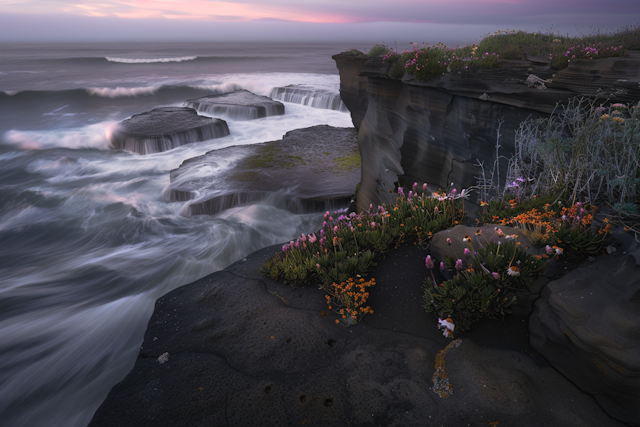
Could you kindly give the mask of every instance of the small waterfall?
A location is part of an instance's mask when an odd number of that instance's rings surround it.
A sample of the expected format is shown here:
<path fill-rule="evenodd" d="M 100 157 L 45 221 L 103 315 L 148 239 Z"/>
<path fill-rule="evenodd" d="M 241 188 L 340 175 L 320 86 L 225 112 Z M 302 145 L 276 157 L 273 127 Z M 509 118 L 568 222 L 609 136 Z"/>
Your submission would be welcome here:
<path fill-rule="evenodd" d="M 226 194 L 215 196 L 205 200 L 197 201 L 188 205 L 186 212 L 189 215 L 214 215 L 225 210 L 242 204 L 264 202 L 295 214 L 301 214 L 317 212 L 333 211 L 348 207 L 352 199 L 352 195 L 345 195 L 326 197 L 321 196 L 312 198 L 301 198 L 288 194 L 280 192 L 256 191 L 243 192 Z"/>
<path fill-rule="evenodd" d="M 208 96 L 186 101 L 183 105 L 194 109 L 201 113 L 205 113 L 214 116 L 237 121 L 246 120 L 251 120 L 278 115 L 284 115 L 284 105 L 267 97 L 256 95 L 245 90 L 241 90 L 233 92 Z"/>
<path fill-rule="evenodd" d="M 113 148 L 122 149 L 140 154 L 148 154 L 166 151 L 188 144 L 226 136 L 230 134 L 228 126 L 224 120 L 198 116 L 194 109 L 188 108 L 164 107 L 134 116 L 120 123 L 113 129 L 109 139 Z"/>
<path fill-rule="evenodd" d="M 284 87 L 277 87 L 273 89 L 270 94 L 270 98 L 281 101 L 299 104 L 321 109 L 329 109 L 344 112 L 350 112 L 341 99 L 339 94 L 298 85 L 292 85 Z"/>
<path fill-rule="evenodd" d="M 221 120 L 210 124 L 212 125 L 154 137 L 142 137 L 133 135 L 121 134 L 115 134 L 111 141 L 114 148 L 122 149 L 140 154 L 149 154 L 166 151 L 188 144 L 226 136 L 230 134 L 227 124 Z"/>

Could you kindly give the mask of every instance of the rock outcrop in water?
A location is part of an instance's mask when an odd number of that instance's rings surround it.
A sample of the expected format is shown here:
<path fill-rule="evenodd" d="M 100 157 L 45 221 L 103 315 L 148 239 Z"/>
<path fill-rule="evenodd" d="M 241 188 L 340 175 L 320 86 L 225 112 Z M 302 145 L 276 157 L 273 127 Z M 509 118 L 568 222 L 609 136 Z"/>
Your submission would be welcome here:
<path fill-rule="evenodd" d="M 323 109 L 327 109 L 345 112 L 349 111 L 346 106 L 342 101 L 339 94 L 312 88 L 302 85 L 291 85 L 283 87 L 277 87 L 272 90 L 269 97 L 281 101 L 299 104 L 315 108 Z"/>
<path fill-rule="evenodd" d="M 640 57 L 572 61 L 569 67 L 560 71 L 552 69 L 542 60 L 501 60 L 499 69 L 478 68 L 455 71 L 427 82 L 420 81 L 409 75 L 397 80 L 389 77 L 391 65 L 380 57 L 371 58 L 336 55 L 335 60 L 341 76 L 341 97 L 351 112 L 354 125 L 359 128 L 359 143 L 362 156 L 362 180 L 357 196 L 358 203 L 363 206 L 391 201 L 396 182 L 403 186 L 425 182 L 435 187 L 448 188 L 452 182 L 457 188 L 474 186 L 481 169 L 475 165 L 482 161 L 489 171 L 496 157 L 496 142 L 499 131 L 501 148 L 499 155 L 509 157 L 514 151 L 515 132 L 526 118 L 548 117 L 558 102 L 566 102 L 574 96 L 605 94 L 613 101 L 626 102 L 640 99 Z M 531 75 L 547 80 L 546 89 L 530 88 L 524 81 Z M 504 158 L 500 160 L 501 177 L 504 181 L 507 163 Z"/>
<path fill-rule="evenodd" d="M 222 137 L 229 135 L 229 130 L 225 120 L 215 119 L 198 115 L 194 109 L 181 107 L 162 107 L 151 111 L 135 115 L 130 118 L 119 123 L 109 139 L 114 149 L 122 149 L 140 154 L 148 154 L 170 150 L 186 144 Z"/>
<path fill-rule="evenodd" d="M 212 95 L 186 101 L 184 105 L 195 109 L 199 112 L 234 120 L 250 120 L 272 116 L 280 115 L 284 115 L 285 111 L 284 105 L 267 97 L 257 95 L 245 90 L 239 90 L 234 92 Z"/>
<path fill-rule="evenodd" d="M 335 128 L 325 125 L 290 131 L 281 140 L 251 145 L 229 147 L 209 152 L 202 156 L 186 160 L 179 168 L 171 172 L 171 183 L 165 194 L 168 201 L 188 201 L 188 215 L 213 214 L 240 204 L 260 201 L 272 196 L 277 199 L 272 201 L 283 208 L 296 213 L 325 211 L 349 206 L 360 177 L 360 157 L 357 144 L 357 132 L 351 128 Z"/>

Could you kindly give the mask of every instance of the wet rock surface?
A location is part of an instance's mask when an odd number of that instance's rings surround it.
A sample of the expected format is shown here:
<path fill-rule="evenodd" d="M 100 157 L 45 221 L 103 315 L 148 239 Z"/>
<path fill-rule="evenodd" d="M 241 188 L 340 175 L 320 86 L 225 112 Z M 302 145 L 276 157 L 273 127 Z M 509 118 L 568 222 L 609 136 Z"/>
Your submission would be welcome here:
<path fill-rule="evenodd" d="M 586 392 L 593 395 L 608 414 L 623 422 L 635 425 L 640 424 L 640 264 L 640 251 L 636 241 L 630 246 L 618 248 L 615 254 L 606 257 L 599 256 L 592 262 L 587 262 L 560 279 L 552 281 L 544 288 L 531 317 L 530 329 L 532 346 L 565 376 Z"/>
<path fill-rule="evenodd" d="M 276 205 L 296 213 L 331 210 L 348 206 L 360 179 L 360 158 L 357 142 L 357 132 L 351 128 L 338 128 L 322 125 L 288 132 L 282 140 L 251 145 L 230 147 L 212 151 L 202 156 L 186 160 L 178 169 L 171 171 L 171 183 L 165 195 L 169 201 L 189 201 L 188 214 L 214 214 L 242 203 L 255 202 L 271 197 Z M 223 164 L 232 166 L 220 173 L 210 172 Z"/>
<path fill-rule="evenodd" d="M 321 109 L 328 109 L 345 112 L 349 111 L 341 99 L 339 94 L 317 89 L 303 85 L 290 85 L 283 87 L 277 87 L 273 89 L 270 94 L 270 98 L 281 101 L 299 104 Z"/>
<path fill-rule="evenodd" d="M 451 395 L 444 400 L 432 390 L 437 354 L 450 343 L 436 328 L 436 318 L 419 307 L 422 282 L 426 276 L 424 253 L 409 243 L 388 254 L 371 273 L 377 280 L 369 301 L 375 311 L 357 325 L 346 328 L 335 324 L 336 314 L 328 310 L 322 291 L 313 286 L 294 289 L 260 276 L 259 267 L 267 257 L 279 250 L 279 246 L 263 249 L 219 272 L 179 288 L 158 299 L 135 366 L 128 376 L 114 387 L 89 426 L 254 426 L 310 425 L 315 426 L 344 426 L 485 425 L 516 426 L 623 426 L 606 415 L 593 400 L 542 360 L 528 344 L 526 317 L 511 316 L 503 321 L 480 320 L 458 345 L 450 348 L 438 365 L 444 383 L 451 385 Z"/>
<path fill-rule="evenodd" d="M 224 120 L 211 118 L 198 115 L 194 109 L 182 107 L 162 107 L 151 111 L 135 115 L 121 122 L 113 132 L 110 139 L 113 148 L 122 149 L 140 154 L 148 154 L 170 150 L 186 144 L 222 137 L 229 135 L 229 128 Z"/>
<path fill-rule="evenodd" d="M 267 97 L 257 95 L 245 90 L 240 90 L 232 92 L 212 95 L 185 101 L 184 106 L 196 109 L 198 112 L 233 120 L 250 120 L 279 115 L 284 115 L 285 109 L 282 103 Z"/>
<path fill-rule="evenodd" d="M 495 161 L 497 136 L 500 132 L 500 155 L 509 158 L 514 151 L 515 133 L 524 119 L 548 117 L 559 102 L 564 103 L 576 96 L 599 95 L 613 102 L 629 102 L 640 98 L 640 57 L 633 51 L 629 58 L 610 58 L 598 60 L 576 60 L 566 69 L 556 70 L 537 60 L 500 60 L 498 68 L 457 70 L 424 83 L 407 74 L 401 79 L 390 79 L 391 63 L 380 58 L 334 56 L 341 78 L 341 97 L 351 112 L 354 125 L 360 130 L 359 143 L 362 156 L 362 182 L 356 198 L 362 206 L 392 201 L 391 192 L 397 182 L 406 187 L 415 181 L 436 187 L 448 188 L 452 182 L 459 188 L 474 186 L 480 171 L 477 163 L 481 161 L 488 172 Z M 525 84 L 533 76 L 546 81 L 544 90 L 540 84 Z M 502 180 L 506 175 L 507 161 L 501 160 L 499 164 Z"/>

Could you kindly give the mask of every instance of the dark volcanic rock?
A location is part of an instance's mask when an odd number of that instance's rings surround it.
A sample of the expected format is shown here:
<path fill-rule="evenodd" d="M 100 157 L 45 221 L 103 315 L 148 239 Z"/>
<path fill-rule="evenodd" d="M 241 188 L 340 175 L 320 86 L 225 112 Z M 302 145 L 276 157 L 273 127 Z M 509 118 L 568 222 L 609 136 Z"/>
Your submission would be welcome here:
<path fill-rule="evenodd" d="M 558 280 L 549 282 L 542 292 L 541 298 L 536 302 L 530 325 L 531 344 L 540 353 L 558 370 L 583 390 L 592 395 L 609 415 L 623 422 L 636 425 L 640 424 L 640 264 L 640 250 L 636 247 L 632 255 L 600 257 L 594 262 L 585 264 Z"/>
<path fill-rule="evenodd" d="M 409 186 L 415 181 L 447 189 L 452 181 L 457 188 L 474 186 L 479 173 L 478 162 L 483 162 L 486 169 L 491 170 L 496 156 L 496 146 L 498 130 L 500 134 L 500 175 L 503 182 L 506 175 L 507 159 L 514 151 L 515 132 L 526 118 L 548 117 L 558 102 L 565 103 L 572 97 L 597 94 L 614 102 L 624 102 L 640 98 L 640 58 L 611 58 L 595 61 L 583 60 L 573 61 L 569 67 L 560 71 L 552 69 L 547 65 L 525 60 L 499 61 L 499 68 L 455 70 L 425 83 L 407 74 L 400 80 L 390 79 L 391 64 L 380 57 L 367 59 L 336 54 L 335 59 L 341 78 L 341 97 L 352 113 L 354 125 L 360 129 L 359 142 L 362 158 L 362 180 L 356 199 L 360 206 L 393 201 L 391 192 L 398 181 L 403 186 Z M 524 81 L 532 74 L 546 80 L 547 90 L 527 86 Z"/>
<path fill-rule="evenodd" d="M 336 62 L 340 76 L 340 97 L 351 113 L 352 121 L 357 130 L 359 129 L 368 107 L 368 91 L 367 93 L 368 79 L 365 77 L 361 77 L 360 73 L 369 57 L 365 56 L 336 55 L 332 57 Z"/>
<path fill-rule="evenodd" d="M 553 426 L 622 426 L 605 415 L 590 397 L 580 391 L 548 365 L 537 366 L 529 348 L 514 346 L 509 335 L 527 326 L 522 317 L 512 322 L 495 322 L 487 335 L 492 346 L 485 346 L 473 336 L 448 349 L 440 370 L 443 387 L 450 383 L 452 395 L 444 400 L 432 390 L 437 353 L 450 343 L 436 330 L 436 319 L 419 307 L 424 265 L 423 254 L 410 247 L 391 253 L 374 271 L 380 282 L 371 290 L 375 313 L 366 316 L 360 324 L 347 328 L 335 324 L 337 315 L 328 309 L 322 291 L 314 287 L 292 289 L 259 276 L 259 266 L 280 247 L 276 246 L 257 252 L 224 270 L 170 292 L 158 300 L 136 363 L 129 375 L 112 389 L 89 426 L 281 426 L 285 425 L 336 426 L 416 426 L 420 425 L 475 426 L 493 425 L 526 427 Z M 407 268 L 406 259 L 419 270 Z"/>
<path fill-rule="evenodd" d="M 193 108 L 175 107 L 164 107 L 133 116 L 121 122 L 111 135 L 110 141 L 113 147 L 142 154 L 148 154 L 158 152 L 167 151 L 189 143 L 198 142 L 229 135 L 229 128 L 224 120 L 200 116 Z"/>
<path fill-rule="evenodd" d="M 357 144 L 357 132 L 350 128 L 335 128 L 325 125 L 289 131 L 282 140 L 251 145 L 230 147 L 212 151 L 202 156 L 187 160 L 178 169 L 171 171 L 171 183 L 165 194 L 169 201 L 190 201 L 188 209 L 190 214 L 213 214 L 243 203 L 256 202 L 269 197 L 275 197 L 274 203 L 280 203 L 282 208 L 298 213 L 329 210 L 348 206 L 360 179 L 360 157 Z M 218 165 L 232 163 L 232 168 L 216 173 Z"/>
<path fill-rule="evenodd" d="M 232 92 L 212 95 L 186 101 L 184 105 L 195 109 L 199 112 L 222 117 L 234 120 L 249 120 L 278 115 L 284 115 L 285 112 L 284 105 L 267 97 L 257 95 L 245 90 L 240 90 Z"/>
<path fill-rule="evenodd" d="M 321 109 L 328 109 L 346 112 L 349 111 L 341 99 L 339 94 L 316 89 L 302 85 L 289 85 L 289 86 L 273 88 L 270 94 L 270 98 L 286 102 L 299 104 Z"/>

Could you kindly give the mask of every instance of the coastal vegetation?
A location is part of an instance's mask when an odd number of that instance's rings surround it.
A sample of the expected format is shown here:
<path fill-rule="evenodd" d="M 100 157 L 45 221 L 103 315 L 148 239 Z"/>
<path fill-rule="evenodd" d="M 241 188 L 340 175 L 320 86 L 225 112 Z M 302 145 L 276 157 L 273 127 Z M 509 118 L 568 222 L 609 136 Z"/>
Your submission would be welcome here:
<path fill-rule="evenodd" d="M 640 188 L 640 106 L 615 103 L 596 98 L 574 98 L 565 105 L 558 105 L 548 119 L 526 119 L 515 134 L 515 153 L 507 161 L 506 179 L 499 176 L 498 158 L 490 171 L 480 161 L 476 187 L 465 189 L 447 188 L 431 193 L 423 183 L 414 183 L 411 189 L 398 187 L 394 205 L 359 207 L 357 212 L 326 213 L 322 229 L 284 245 L 281 252 L 268 259 L 261 269 L 262 275 L 294 285 L 315 284 L 326 290 L 329 306 L 337 308 L 344 326 L 357 323 L 363 315 L 373 311 L 365 303 L 375 279 L 368 278 L 371 267 L 392 248 L 409 241 L 425 250 L 436 232 L 461 224 L 494 225 L 493 235 L 483 235 L 479 228 L 474 237 L 465 236 L 465 251 L 436 260 L 426 251 L 423 303 L 426 310 L 435 313 L 445 336 L 450 337 L 469 330 L 473 323 L 483 317 L 495 318 L 510 313 L 510 306 L 517 302 L 517 292 L 526 291 L 550 263 L 565 257 L 579 260 L 614 251 L 611 240 L 615 225 L 619 231 L 630 231 L 638 236 L 638 204 Z M 399 54 L 389 49 L 384 58 L 402 66 L 401 72 L 429 78 L 455 68 L 474 66 L 495 67 L 503 57 L 517 59 L 532 55 L 547 56 L 551 66 L 566 67 L 572 58 L 599 58 L 626 55 L 628 50 L 640 48 L 640 29 L 631 27 L 613 34 L 596 33 L 579 39 L 552 34 L 531 34 L 513 31 L 501 32 L 485 37 L 480 44 L 451 49 L 443 45 L 417 47 Z M 516 234 L 506 235 L 501 228 L 506 226 L 514 227 L 538 249 L 531 252 L 519 246 Z M 471 192 L 477 192 L 478 209 L 474 219 L 465 216 L 465 200 Z M 567 53 L 566 59 L 553 60 L 558 51 Z M 376 45 L 381 56 L 386 46 Z"/>
<path fill-rule="evenodd" d="M 384 55 L 383 60 L 391 64 L 391 78 L 400 78 L 406 73 L 424 81 L 429 80 L 455 70 L 463 70 L 475 67 L 494 68 L 501 66 L 502 61 L 535 58 L 537 62 L 546 62 L 552 67 L 559 70 L 567 68 L 572 60 L 581 59 L 593 60 L 610 57 L 626 57 L 629 50 L 640 50 L 640 26 L 629 26 L 618 30 L 609 32 L 595 31 L 588 35 L 574 36 L 564 35 L 550 31 L 544 33 L 515 30 L 501 30 L 486 35 L 476 43 L 470 45 L 450 47 L 440 42 L 434 45 L 427 43 L 419 44 L 411 42 L 412 48 L 401 52 L 381 43 L 376 45 L 369 51 L 369 56 Z M 355 48 L 341 53 L 355 56 L 364 54 Z"/>

